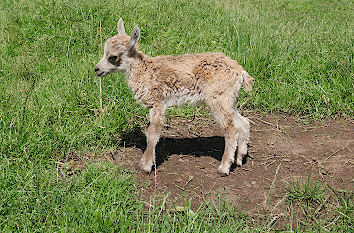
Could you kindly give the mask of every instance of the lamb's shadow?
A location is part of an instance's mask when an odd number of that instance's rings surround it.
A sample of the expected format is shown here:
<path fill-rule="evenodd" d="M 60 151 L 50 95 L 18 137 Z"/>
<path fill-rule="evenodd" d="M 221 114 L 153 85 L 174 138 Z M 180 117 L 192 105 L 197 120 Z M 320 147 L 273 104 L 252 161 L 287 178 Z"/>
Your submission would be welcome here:
<path fill-rule="evenodd" d="M 192 155 L 198 157 L 205 156 L 209 156 L 221 161 L 224 149 L 225 143 L 224 137 L 216 136 L 206 137 L 184 138 L 174 138 L 162 137 L 156 147 L 156 165 L 157 167 L 162 163 L 168 159 L 170 155 L 177 154 Z M 123 141 L 126 146 L 131 147 L 135 147 L 145 151 L 146 147 L 146 136 L 137 128 L 127 134 L 123 135 Z M 231 166 L 231 171 L 234 171 L 235 165 Z"/>

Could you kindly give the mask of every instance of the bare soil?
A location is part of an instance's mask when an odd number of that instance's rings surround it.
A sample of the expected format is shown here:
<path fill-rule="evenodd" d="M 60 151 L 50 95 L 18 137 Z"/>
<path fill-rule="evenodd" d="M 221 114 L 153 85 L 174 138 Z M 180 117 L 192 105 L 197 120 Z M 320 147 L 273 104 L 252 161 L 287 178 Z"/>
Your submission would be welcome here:
<path fill-rule="evenodd" d="M 157 168 L 150 174 L 146 174 L 139 171 L 138 164 L 146 145 L 143 130 L 139 129 L 124 136 L 124 146 L 116 151 L 98 155 L 88 160 L 108 160 L 115 164 L 122 165 L 137 174 L 137 182 L 139 193 L 142 199 L 148 202 L 153 195 L 168 194 L 167 202 L 182 205 L 186 200 L 190 200 L 194 208 L 207 199 L 215 198 L 219 195 L 227 201 L 231 202 L 242 209 L 251 212 L 256 212 L 270 205 L 275 208 L 287 192 L 287 187 L 294 181 L 305 181 L 310 172 L 313 179 L 321 183 L 327 184 L 334 188 L 353 190 L 354 160 L 353 154 L 354 144 L 354 122 L 350 119 L 346 119 L 310 121 L 305 118 L 289 116 L 285 114 L 267 115 L 256 113 L 244 113 L 251 121 L 251 139 L 249 145 L 249 155 L 245 158 L 243 167 L 233 166 L 230 175 L 226 177 L 220 177 L 216 172 L 222 156 L 224 147 L 223 133 L 211 116 L 191 119 L 179 117 L 168 117 L 161 139 L 157 147 Z"/>

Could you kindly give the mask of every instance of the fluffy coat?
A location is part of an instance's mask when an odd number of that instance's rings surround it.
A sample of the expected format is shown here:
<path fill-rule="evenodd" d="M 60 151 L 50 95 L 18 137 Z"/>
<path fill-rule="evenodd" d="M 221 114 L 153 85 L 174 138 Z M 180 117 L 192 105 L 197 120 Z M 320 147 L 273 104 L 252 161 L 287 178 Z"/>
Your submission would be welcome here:
<path fill-rule="evenodd" d="M 215 118 L 225 132 L 225 148 L 221 163 L 217 172 L 222 175 L 228 175 L 231 165 L 234 161 L 235 153 L 237 148 L 237 165 L 242 166 L 243 156 L 247 154 L 247 144 L 249 140 L 250 130 L 249 121 L 236 110 L 234 104 L 242 86 L 247 92 L 252 90 L 253 78 L 235 61 L 221 53 L 215 53 L 189 54 L 177 56 L 165 56 L 151 57 L 138 50 L 137 42 L 140 36 L 140 31 L 137 25 L 134 29 L 131 36 L 126 35 L 122 18 L 118 23 L 118 35 L 108 39 L 105 44 L 103 57 L 95 68 L 96 74 L 102 77 L 108 74 L 119 71 L 124 72 L 127 82 L 137 101 L 149 109 L 150 123 L 146 131 L 147 147 L 143 157 L 140 162 L 140 168 L 146 172 L 151 172 L 155 156 L 155 148 L 159 139 L 164 120 L 164 114 L 167 107 L 188 103 L 194 105 L 204 103 L 208 105 Z"/>

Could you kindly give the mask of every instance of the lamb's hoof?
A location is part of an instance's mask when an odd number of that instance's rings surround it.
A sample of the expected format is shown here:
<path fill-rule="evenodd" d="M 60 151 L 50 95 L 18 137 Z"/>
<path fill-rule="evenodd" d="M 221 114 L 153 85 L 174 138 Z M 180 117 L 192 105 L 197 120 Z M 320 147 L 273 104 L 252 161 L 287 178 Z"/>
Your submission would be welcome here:
<path fill-rule="evenodd" d="M 146 173 L 150 173 L 152 169 L 153 163 L 152 161 L 146 162 L 144 158 L 143 157 L 140 161 L 139 166 L 140 170 L 141 170 Z"/>
<path fill-rule="evenodd" d="M 223 177 L 228 176 L 230 171 L 229 167 L 220 165 L 217 171 L 220 176 Z"/>
<path fill-rule="evenodd" d="M 236 161 L 236 165 L 240 167 L 243 165 L 243 158 L 241 158 L 237 157 Z"/>

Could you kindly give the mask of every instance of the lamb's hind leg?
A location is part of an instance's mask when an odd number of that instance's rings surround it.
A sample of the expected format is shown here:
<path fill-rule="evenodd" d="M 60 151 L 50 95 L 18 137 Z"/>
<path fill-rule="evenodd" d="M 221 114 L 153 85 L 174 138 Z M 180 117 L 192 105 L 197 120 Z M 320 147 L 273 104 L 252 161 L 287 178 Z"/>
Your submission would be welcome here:
<path fill-rule="evenodd" d="M 157 106 L 152 108 L 151 108 L 149 112 L 150 119 L 150 123 L 146 131 L 147 145 L 147 147 L 141 160 L 139 165 L 140 169 L 147 173 L 151 172 L 152 167 L 155 160 L 155 148 L 158 141 L 160 137 L 160 133 L 163 126 L 164 114 L 164 107 L 162 106 Z"/>
<path fill-rule="evenodd" d="M 237 156 L 236 163 L 238 166 L 242 166 L 243 162 L 243 158 L 247 153 L 247 144 L 249 143 L 250 131 L 250 126 L 249 122 L 247 118 L 242 116 L 237 110 L 236 112 L 236 120 L 240 126 L 240 134 L 238 140 Z"/>
<path fill-rule="evenodd" d="M 225 147 L 224 152 L 220 166 L 218 168 L 218 173 L 223 176 L 229 175 L 231 165 L 234 161 L 235 153 L 237 146 L 239 134 L 240 129 L 239 122 L 235 120 L 236 118 L 236 113 L 232 107 L 226 106 L 219 102 L 218 103 L 210 104 L 209 105 L 216 119 L 225 132 L 224 137 L 225 135 Z"/>
<path fill-rule="evenodd" d="M 218 172 L 221 176 L 225 176 L 229 175 L 231 165 L 234 163 L 236 147 L 237 147 L 238 142 L 237 138 L 238 138 L 237 126 L 236 128 L 233 123 L 232 123 L 225 127 L 225 147 L 224 152 L 221 163 L 218 168 Z"/>

